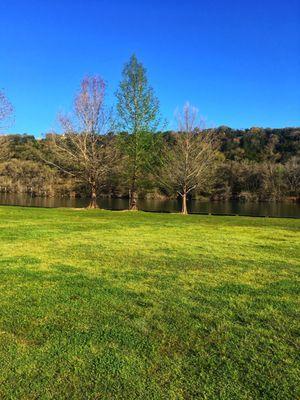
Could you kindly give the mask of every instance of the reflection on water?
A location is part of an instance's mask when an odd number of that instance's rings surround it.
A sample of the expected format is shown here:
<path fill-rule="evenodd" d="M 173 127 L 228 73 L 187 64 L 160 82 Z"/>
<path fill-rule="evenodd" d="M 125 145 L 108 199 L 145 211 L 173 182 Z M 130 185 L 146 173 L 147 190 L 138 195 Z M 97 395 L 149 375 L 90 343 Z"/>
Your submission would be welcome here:
<path fill-rule="evenodd" d="M 285 217 L 296 217 L 300 218 L 300 203 L 285 202 L 277 203 L 257 203 L 247 202 L 245 203 L 233 201 L 219 202 L 194 201 L 189 202 L 189 211 L 193 213 L 231 214 L 242 215 L 270 216 Z M 32 197 L 28 195 L 12 194 L 0 194 L 0 205 L 16 205 L 25 206 L 48 207 L 67 207 L 80 208 L 85 207 L 89 204 L 89 199 L 71 198 L 52 198 Z M 180 209 L 180 202 L 176 200 L 139 200 L 138 204 L 140 209 L 146 211 L 171 212 L 178 212 Z M 102 208 L 114 210 L 123 210 L 128 208 L 128 199 L 119 199 L 103 198 L 99 201 Z"/>

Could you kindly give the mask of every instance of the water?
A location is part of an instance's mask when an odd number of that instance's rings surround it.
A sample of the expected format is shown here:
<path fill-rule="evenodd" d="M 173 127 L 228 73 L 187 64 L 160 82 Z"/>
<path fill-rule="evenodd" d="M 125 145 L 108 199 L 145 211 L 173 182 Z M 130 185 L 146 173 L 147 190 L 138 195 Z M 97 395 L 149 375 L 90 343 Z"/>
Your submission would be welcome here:
<path fill-rule="evenodd" d="M 188 205 L 189 211 L 193 213 L 232 214 L 237 215 L 269 216 L 278 217 L 293 217 L 300 218 L 300 203 L 288 202 L 282 202 L 260 203 L 229 201 L 219 202 L 197 201 L 193 200 Z M 20 194 L 0 194 L 0 205 L 15 205 L 41 207 L 65 207 L 82 208 L 88 205 L 90 199 L 70 198 L 54 198 L 32 197 L 28 195 Z M 140 200 L 138 203 L 140 209 L 145 211 L 168 212 L 178 212 L 181 206 L 180 202 L 176 200 Z M 102 208 L 114 210 L 123 210 L 128 208 L 128 199 L 119 199 L 103 198 L 99 200 Z"/>

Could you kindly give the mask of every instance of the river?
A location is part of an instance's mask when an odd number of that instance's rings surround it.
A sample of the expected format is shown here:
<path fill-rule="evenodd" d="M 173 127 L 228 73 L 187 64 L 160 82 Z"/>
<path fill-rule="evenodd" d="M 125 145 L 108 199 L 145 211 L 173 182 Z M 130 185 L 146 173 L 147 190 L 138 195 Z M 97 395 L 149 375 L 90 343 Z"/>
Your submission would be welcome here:
<path fill-rule="evenodd" d="M 231 214 L 238 215 L 265 216 L 279 217 L 289 217 L 300 218 L 300 203 L 288 202 L 250 202 L 222 201 L 215 202 L 194 200 L 189 202 L 188 207 L 191 213 Z M 89 199 L 73 198 L 55 198 L 33 197 L 22 194 L 12 194 L 0 193 L 0 205 L 12 205 L 42 207 L 65 207 L 82 208 L 88 206 Z M 138 204 L 140 209 L 145 211 L 166 212 L 178 212 L 180 209 L 180 202 L 175 200 L 139 200 Z M 128 199 L 122 199 L 100 198 L 100 203 L 102 208 L 114 210 L 123 210 L 128 208 Z"/>

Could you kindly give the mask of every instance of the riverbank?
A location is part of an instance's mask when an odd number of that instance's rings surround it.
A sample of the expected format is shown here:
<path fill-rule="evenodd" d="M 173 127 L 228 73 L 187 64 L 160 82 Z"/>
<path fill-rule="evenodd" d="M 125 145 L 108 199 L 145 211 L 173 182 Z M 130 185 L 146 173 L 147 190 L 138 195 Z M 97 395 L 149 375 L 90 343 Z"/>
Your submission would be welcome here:
<path fill-rule="evenodd" d="M 0 274 L 0 356 L 0 398 L 133 398 L 137 399 L 154 398 L 294 399 L 298 397 L 299 379 L 297 319 L 299 292 L 300 224 L 297 220 L 226 217 L 98 211 L 78 211 L 70 209 L 51 209 L 0 207 Z"/>

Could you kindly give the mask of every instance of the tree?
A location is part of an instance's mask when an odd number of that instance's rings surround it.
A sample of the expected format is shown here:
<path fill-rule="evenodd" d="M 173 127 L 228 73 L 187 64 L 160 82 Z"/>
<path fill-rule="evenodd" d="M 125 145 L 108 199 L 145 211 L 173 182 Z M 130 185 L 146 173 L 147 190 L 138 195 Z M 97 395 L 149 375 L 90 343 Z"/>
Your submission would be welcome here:
<path fill-rule="evenodd" d="M 2 125 L 6 123 L 5 122 L 9 124 L 12 121 L 8 121 L 12 118 L 13 112 L 13 107 L 9 100 L 7 98 L 4 92 L 0 90 L 0 129 L 3 129 L 5 126 Z"/>
<path fill-rule="evenodd" d="M 59 177 L 57 176 L 56 171 L 43 163 L 39 163 L 29 160 L 11 159 L 11 160 L 0 163 L 0 192 L 24 193 L 29 194 L 33 197 L 36 196 L 49 196 L 53 195 L 53 189 L 59 181 Z"/>
<path fill-rule="evenodd" d="M 178 131 L 173 134 L 173 144 L 167 143 L 164 147 L 162 154 L 160 169 L 160 181 L 165 186 L 171 188 L 179 194 L 182 199 L 182 214 L 187 214 L 187 198 L 191 191 L 196 189 L 207 190 L 208 186 L 212 183 L 219 153 L 218 148 L 219 144 L 214 135 L 212 130 L 202 130 L 198 118 L 198 110 L 188 103 L 184 107 L 182 112 L 179 112 L 177 116 L 178 122 Z"/>
<path fill-rule="evenodd" d="M 260 164 L 260 170 L 262 182 L 261 186 L 260 195 L 261 200 L 278 200 L 282 199 L 284 187 L 284 168 L 282 164 L 271 161 L 265 161 Z"/>
<path fill-rule="evenodd" d="M 285 164 L 285 172 L 284 174 L 286 187 L 289 194 L 298 198 L 300 197 L 300 157 L 294 156 Z"/>
<path fill-rule="evenodd" d="M 0 129 L 2 129 L 9 124 L 13 114 L 13 107 L 12 105 L 5 95 L 3 91 L 0 90 Z M 1 137 L 0 135 L 0 161 L 6 159 L 8 156 L 10 149 L 10 141 L 7 137 L 2 135 Z"/>
<path fill-rule="evenodd" d="M 156 130 L 160 122 L 159 115 L 159 101 L 155 96 L 152 88 L 148 85 L 148 81 L 145 68 L 137 59 L 134 54 L 125 65 L 123 71 L 123 78 L 116 93 L 117 101 L 117 110 L 121 129 L 129 134 L 121 135 L 122 143 L 122 148 L 125 155 L 127 178 L 130 187 L 129 206 L 129 210 L 138 210 L 137 203 L 138 190 L 142 179 L 148 173 L 149 159 L 152 155 L 149 151 L 153 144 L 153 134 Z"/>
<path fill-rule="evenodd" d="M 10 155 L 11 151 L 10 146 L 11 141 L 11 137 L 6 135 L 0 135 L 0 162 L 8 159 Z"/>
<path fill-rule="evenodd" d="M 48 135 L 47 150 L 51 155 L 51 159 L 44 156 L 44 160 L 49 164 L 53 165 L 65 173 L 71 175 L 78 181 L 83 182 L 88 185 L 91 195 L 91 200 L 88 208 L 97 208 L 97 194 L 101 188 L 105 185 L 107 177 L 116 163 L 117 159 L 117 155 L 114 136 L 109 134 L 111 121 L 109 112 L 104 105 L 105 91 L 105 83 L 101 78 L 94 76 L 83 79 L 80 90 L 74 100 L 75 118 L 71 118 L 66 116 L 60 116 L 60 122 L 63 129 L 63 135 L 53 134 Z"/>

